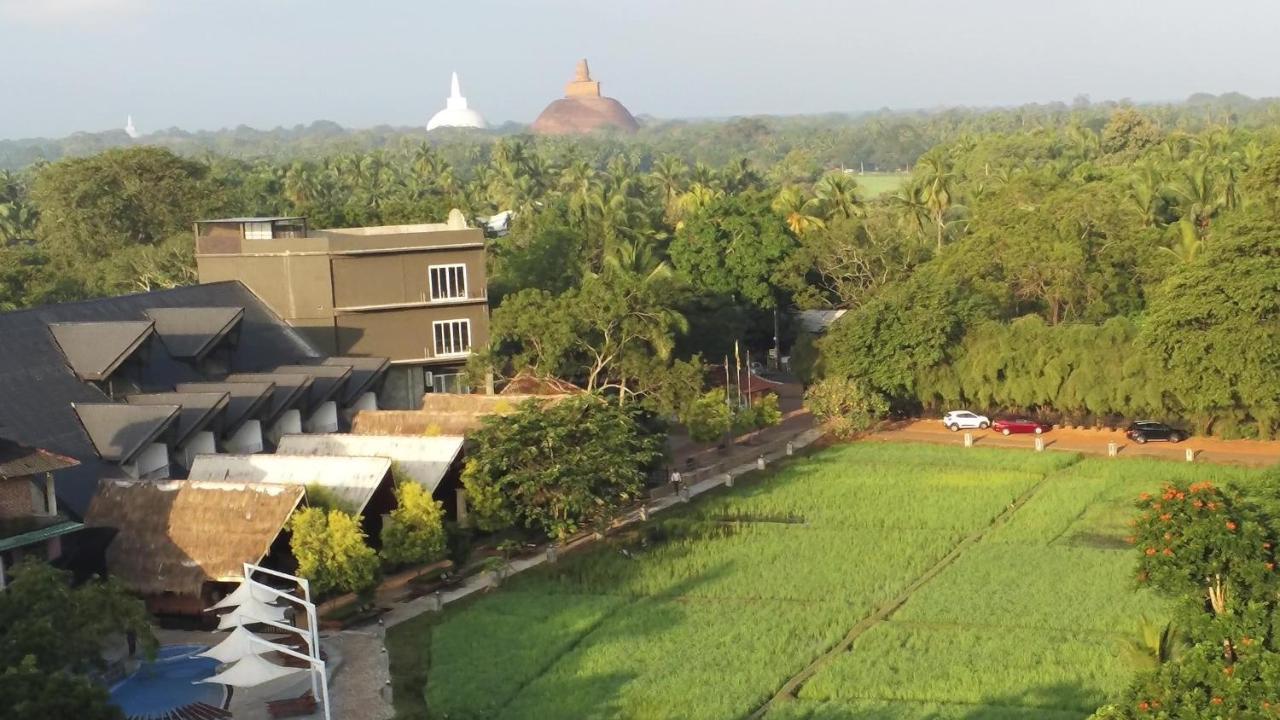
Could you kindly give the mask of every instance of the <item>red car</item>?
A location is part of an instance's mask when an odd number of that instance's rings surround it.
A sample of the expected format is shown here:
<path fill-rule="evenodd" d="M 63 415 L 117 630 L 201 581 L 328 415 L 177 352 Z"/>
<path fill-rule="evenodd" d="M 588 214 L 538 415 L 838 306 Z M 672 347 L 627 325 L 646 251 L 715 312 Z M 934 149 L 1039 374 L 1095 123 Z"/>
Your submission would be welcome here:
<path fill-rule="evenodd" d="M 999 419 L 994 422 L 992 429 L 1006 436 L 1015 433 L 1033 433 L 1038 435 L 1048 430 L 1049 426 L 1040 423 L 1034 420 L 1023 418 L 1016 418 L 1014 419 Z"/>

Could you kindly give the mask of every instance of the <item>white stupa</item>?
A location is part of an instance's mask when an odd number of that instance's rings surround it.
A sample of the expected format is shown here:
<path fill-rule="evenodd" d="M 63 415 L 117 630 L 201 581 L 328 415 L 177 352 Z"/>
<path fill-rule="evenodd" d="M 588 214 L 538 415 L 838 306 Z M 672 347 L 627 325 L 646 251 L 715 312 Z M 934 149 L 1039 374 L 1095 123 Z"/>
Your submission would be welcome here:
<path fill-rule="evenodd" d="M 131 114 L 129 115 L 124 130 L 128 137 L 133 138 L 138 138 L 139 134 L 133 122 Z"/>
<path fill-rule="evenodd" d="M 458 76 L 456 72 L 452 73 L 451 94 L 446 103 L 446 108 L 436 113 L 427 124 L 427 131 L 442 127 L 486 128 L 487 124 L 482 116 L 477 112 L 469 108 L 466 98 L 461 95 Z"/>

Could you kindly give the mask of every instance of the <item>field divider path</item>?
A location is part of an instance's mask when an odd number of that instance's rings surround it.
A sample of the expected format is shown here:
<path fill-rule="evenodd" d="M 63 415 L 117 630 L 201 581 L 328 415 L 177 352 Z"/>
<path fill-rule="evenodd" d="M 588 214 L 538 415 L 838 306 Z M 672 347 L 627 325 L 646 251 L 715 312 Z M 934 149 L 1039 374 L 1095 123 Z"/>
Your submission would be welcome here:
<path fill-rule="evenodd" d="M 789 678 L 771 698 L 747 716 L 747 720 L 761 720 L 776 705 L 797 699 L 798 692 L 817 672 L 839 656 L 849 651 L 855 641 L 868 630 L 887 620 L 910 600 L 914 594 L 957 560 L 965 550 L 980 541 L 990 532 L 1007 523 L 1014 513 L 1034 497 L 1051 479 L 1053 475 L 1066 468 L 1059 468 L 1046 474 L 1036 483 L 1016 498 L 989 523 L 961 539 L 950 551 L 909 584 L 902 592 L 855 625 L 838 643 L 817 657 L 798 673 Z"/>

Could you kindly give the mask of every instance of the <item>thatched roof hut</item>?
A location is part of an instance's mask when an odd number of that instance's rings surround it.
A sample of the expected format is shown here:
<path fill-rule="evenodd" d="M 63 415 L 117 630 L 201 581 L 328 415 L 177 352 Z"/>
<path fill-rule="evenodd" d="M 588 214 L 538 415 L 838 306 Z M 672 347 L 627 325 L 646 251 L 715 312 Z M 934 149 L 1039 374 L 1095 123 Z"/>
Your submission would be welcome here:
<path fill-rule="evenodd" d="M 86 516 L 87 526 L 113 528 L 118 532 L 106 550 L 108 570 L 132 589 L 144 595 L 159 595 L 166 592 L 199 596 L 205 583 L 241 580 L 244 562 L 259 563 L 267 554 L 290 517 L 303 499 L 304 487 L 230 482 L 103 480 Z"/>
<path fill-rule="evenodd" d="M 357 414 L 353 422 L 353 433 L 363 435 L 426 435 L 431 436 L 464 435 L 479 429 L 484 418 L 493 415 L 507 415 L 515 412 L 521 403 L 531 399 L 543 403 L 559 402 L 569 395 L 542 396 L 528 395 L 471 395 L 431 393 L 424 396 L 422 409 L 415 411 L 364 411 Z"/>

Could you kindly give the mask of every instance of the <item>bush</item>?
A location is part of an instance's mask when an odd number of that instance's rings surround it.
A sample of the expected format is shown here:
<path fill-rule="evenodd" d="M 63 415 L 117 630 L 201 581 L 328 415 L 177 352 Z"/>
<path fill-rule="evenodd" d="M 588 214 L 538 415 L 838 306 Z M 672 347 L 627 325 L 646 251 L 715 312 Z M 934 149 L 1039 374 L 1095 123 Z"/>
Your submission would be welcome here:
<path fill-rule="evenodd" d="M 317 596 L 336 592 L 355 592 L 363 595 L 376 587 L 379 577 L 379 563 L 377 555 L 367 544 L 365 534 L 356 518 L 340 510 L 311 507 L 296 512 L 290 523 L 291 534 L 290 548 L 298 564 L 298 574 L 310 581 Z"/>
<path fill-rule="evenodd" d="M 882 395 L 869 389 L 861 383 L 851 378 L 827 378 L 810 387 L 805 394 L 805 405 L 819 421 L 827 425 L 832 433 L 841 438 L 846 438 L 868 429 L 889 411 L 888 400 Z"/>
<path fill-rule="evenodd" d="M 758 428 L 777 426 L 781 421 L 782 417 L 777 396 L 771 393 L 763 396 L 756 402 L 752 409 L 754 413 L 754 425 Z"/>
<path fill-rule="evenodd" d="M 445 556 L 446 541 L 443 523 L 443 507 L 423 486 L 412 480 L 399 478 L 397 473 L 395 493 L 398 505 L 390 514 L 382 530 L 382 558 L 392 565 L 420 564 L 432 562 Z"/>
<path fill-rule="evenodd" d="M 733 419 L 722 390 L 711 390 L 696 399 L 689 405 L 682 420 L 693 440 L 702 443 L 715 441 L 721 438 L 730 430 Z"/>

